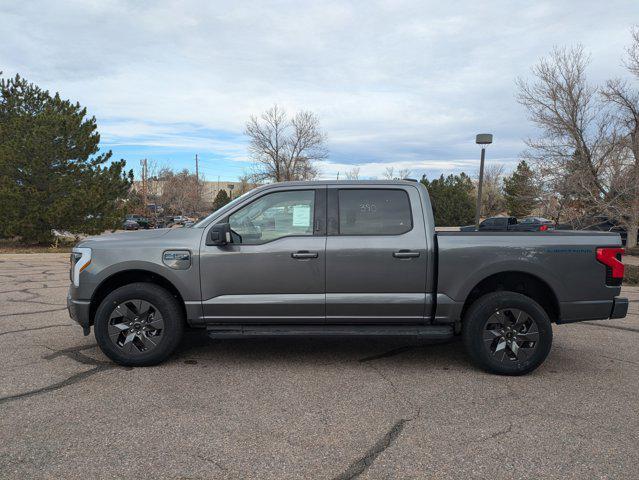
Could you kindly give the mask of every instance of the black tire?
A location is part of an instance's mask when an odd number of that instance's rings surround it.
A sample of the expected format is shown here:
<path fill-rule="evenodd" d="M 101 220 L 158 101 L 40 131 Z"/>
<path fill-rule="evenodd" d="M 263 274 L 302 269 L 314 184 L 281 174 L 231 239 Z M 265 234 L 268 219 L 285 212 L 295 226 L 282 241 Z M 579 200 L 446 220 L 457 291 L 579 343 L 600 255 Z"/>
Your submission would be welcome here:
<path fill-rule="evenodd" d="M 552 346 L 552 327 L 547 313 L 539 304 L 529 297 L 515 292 L 501 291 L 484 295 L 474 302 L 464 316 L 462 335 L 466 351 L 475 365 L 491 373 L 503 375 L 521 375 L 531 372 L 544 362 Z"/>
<path fill-rule="evenodd" d="M 113 361 L 123 366 L 150 366 L 155 365 L 167 359 L 179 344 L 182 338 L 185 323 L 183 312 L 178 302 L 170 292 L 157 285 L 149 283 L 133 283 L 115 289 L 102 301 L 96 312 L 94 325 L 95 337 L 102 351 Z M 146 314 L 137 311 L 136 304 L 144 306 L 150 304 Z M 161 322 L 161 328 L 157 328 Z"/>

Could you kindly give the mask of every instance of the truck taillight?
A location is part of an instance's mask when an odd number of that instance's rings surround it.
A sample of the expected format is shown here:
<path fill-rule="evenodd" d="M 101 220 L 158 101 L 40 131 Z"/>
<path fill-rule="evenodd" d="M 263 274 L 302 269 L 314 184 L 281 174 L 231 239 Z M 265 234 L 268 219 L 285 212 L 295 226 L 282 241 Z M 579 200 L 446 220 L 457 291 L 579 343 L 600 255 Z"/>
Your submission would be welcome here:
<path fill-rule="evenodd" d="M 621 260 L 625 249 L 617 247 L 603 247 L 601 248 L 597 248 L 596 253 L 596 258 L 598 261 L 606 266 L 606 284 L 616 286 L 620 285 L 624 275 L 624 265 Z"/>
<path fill-rule="evenodd" d="M 540 227 L 539 231 L 548 231 L 548 225 L 546 224 L 542 224 Z"/>

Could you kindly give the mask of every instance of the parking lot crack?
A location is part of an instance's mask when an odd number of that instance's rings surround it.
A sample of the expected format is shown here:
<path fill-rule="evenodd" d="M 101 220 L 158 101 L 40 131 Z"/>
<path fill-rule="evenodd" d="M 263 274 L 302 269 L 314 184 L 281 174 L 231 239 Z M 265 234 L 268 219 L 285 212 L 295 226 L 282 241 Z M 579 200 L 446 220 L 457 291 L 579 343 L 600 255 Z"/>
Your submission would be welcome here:
<path fill-rule="evenodd" d="M 32 315 L 44 313 L 50 313 L 64 310 L 68 309 L 66 307 L 62 307 L 60 308 L 45 310 L 40 310 L 34 311 L 20 312 L 4 314 L 0 314 L 0 317 L 9 317 L 25 315 Z"/>
<path fill-rule="evenodd" d="M 364 455 L 355 461 L 342 473 L 336 476 L 333 480 L 349 480 L 357 478 L 366 471 L 383 452 L 394 444 L 396 440 L 402 432 L 406 424 L 421 416 L 421 407 L 416 405 L 401 393 L 393 381 L 389 378 L 378 368 L 373 364 L 368 364 L 391 388 L 395 396 L 405 402 L 416 412 L 408 418 L 402 418 L 395 423 L 387 433 L 383 436 L 371 447 L 366 451 Z M 409 348 L 415 348 L 415 346 Z"/>
<path fill-rule="evenodd" d="M 414 349 L 418 347 L 418 345 L 409 345 L 400 347 L 378 354 L 362 358 L 358 360 L 360 363 L 364 363 L 384 358 L 395 356 L 400 354 Z"/>
<path fill-rule="evenodd" d="M 109 362 L 103 362 L 82 353 L 82 351 L 94 348 L 98 345 L 93 344 L 91 345 L 83 345 L 60 350 L 53 350 L 53 353 L 41 357 L 46 360 L 50 360 L 62 356 L 64 356 L 84 365 L 103 366 L 111 368 L 116 368 L 116 366 Z M 45 346 L 47 348 L 51 349 Z"/>
<path fill-rule="evenodd" d="M 420 413 L 420 407 L 416 405 L 401 392 L 397 387 L 394 382 L 377 367 L 373 364 L 368 365 L 390 386 L 396 398 L 405 403 L 413 410 L 417 413 L 412 417 L 408 420 L 411 420 L 418 417 Z"/>
<path fill-rule="evenodd" d="M 351 480 L 357 478 L 366 471 L 383 452 L 394 444 L 396 440 L 402 432 L 406 423 L 411 419 L 399 419 L 391 428 L 388 432 L 384 435 L 370 448 L 366 452 L 362 457 L 355 461 L 342 473 L 333 478 L 333 480 Z"/>
<path fill-rule="evenodd" d="M 614 329 L 618 330 L 634 332 L 639 333 L 639 329 L 637 329 L 629 327 L 614 325 L 595 323 L 593 323 L 588 321 L 584 321 L 582 322 L 577 322 L 580 324 L 598 327 Z"/>
<path fill-rule="evenodd" d="M 44 387 L 19 394 L 2 397 L 0 397 L 0 405 L 14 401 L 39 395 L 60 389 L 83 381 L 95 374 L 113 367 L 104 366 L 100 365 L 86 371 L 74 374 L 62 381 Z"/>
<path fill-rule="evenodd" d="M 484 436 L 476 440 L 470 442 L 473 443 L 482 443 L 488 440 L 489 440 L 509 434 L 512 431 L 513 425 L 511 421 L 506 427 L 486 436 Z"/>
<path fill-rule="evenodd" d="M 113 369 L 120 368 L 113 364 L 100 361 L 82 353 L 85 350 L 95 348 L 95 344 L 90 345 L 83 345 L 60 350 L 53 350 L 53 353 L 43 356 L 43 360 L 51 360 L 60 356 L 64 356 L 77 362 L 83 365 L 88 365 L 94 368 L 78 373 L 72 375 L 66 379 L 56 383 L 44 387 L 19 394 L 4 397 L 0 397 L 0 405 L 13 401 L 43 394 L 63 388 L 83 381 L 97 373 Z M 46 348 L 52 350 L 50 347 L 44 346 Z"/>
<path fill-rule="evenodd" d="M 69 323 L 65 324 L 60 324 L 48 325 L 31 328 L 26 328 L 17 330 L 13 330 L 2 332 L 0 332 L 0 336 L 9 334 L 25 332 L 40 330 L 52 328 L 65 327 L 72 327 L 75 325 L 71 324 L 67 324 Z"/>
<path fill-rule="evenodd" d="M 192 454 L 188 456 L 190 456 L 211 464 L 215 466 L 219 469 L 226 472 L 228 469 L 218 461 L 207 457 L 207 456 L 199 454 Z"/>
<path fill-rule="evenodd" d="M 637 362 L 630 360 L 605 355 L 601 354 L 599 354 L 600 357 L 619 362 L 625 363 L 631 365 L 639 366 L 639 362 Z"/>

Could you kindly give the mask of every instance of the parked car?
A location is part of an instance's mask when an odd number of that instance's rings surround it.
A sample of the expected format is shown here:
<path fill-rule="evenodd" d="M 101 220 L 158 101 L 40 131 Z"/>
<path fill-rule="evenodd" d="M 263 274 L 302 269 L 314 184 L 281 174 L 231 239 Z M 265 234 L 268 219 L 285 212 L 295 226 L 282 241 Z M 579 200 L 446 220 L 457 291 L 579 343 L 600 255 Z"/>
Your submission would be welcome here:
<path fill-rule="evenodd" d="M 617 233 L 621 236 L 622 245 L 625 246 L 627 241 L 627 228 L 614 219 L 606 216 L 597 216 L 593 218 L 580 219 L 579 224 L 583 230 L 597 231 L 612 232 Z M 566 230 L 575 229 L 571 224 L 562 224 L 557 228 Z M 638 233 L 639 235 L 639 228 Z"/>
<path fill-rule="evenodd" d="M 123 223 L 123 226 L 124 230 L 137 230 L 140 228 L 139 224 L 135 221 L 130 219 L 126 219 Z"/>
<path fill-rule="evenodd" d="M 479 231 L 547 231 L 555 229 L 555 224 L 550 220 L 540 217 L 526 217 L 519 222 L 516 217 L 497 216 L 488 218 L 483 221 L 479 224 Z M 460 228 L 460 231 L 475 231 L 475 226 L 465 226 Z"/>
<path fill-rule="evenodd" d="M 124 218 L 127 220 L 131 220 L 136 222 L 140 228 L 148 229 L 149 227 L 149 221 L 147 218 L 137 214 L 129 214 Z"/>
<path fill-rule="evenodd" d="M 514 231 L 550 231 L 555 230 L 555 223 L 551 220 L 546 219 L 542 217 L 526 217 L 512 225 L 510 225 L 508 229 Z"/>
<path fill-rule="evenodd" d="M 517 220 L 515 217 L 497 216 L 495 217 L 490 217 L 482 221 L 479 225 L 479 231 L 504 231 L 511 230 L 513 226 L 517 224 Z M 465 232 L 472 231 L 476 231 L 475 225 L 470 225 L 461 227 L 460 230 Z"/>
<path fill-rule="evenodd" d="M 202 329 L 215 337 L 281 335 L 372 335 L 417 336 L 426 339 L 450 339 L 460 333 L 469 356 L 481 369 L 500 374 L 518 375 L 532 371 L 542 363 L 551 349 L 553 326 L 577 321 L 625 317 L 629 300 L 620 296 L 624 269 L 620 236 L 614 233 L 557 231 L 550 235 L 543 232 L 435 232 L 429 194 L 421 183 L 406 181 L 320 181 L 263 185 L 189 228 L 117 233 L 81 241 L 73 250 L 68 305 L 70 315 L 89 333 L 92 325 L 100 349 L 116 363 L 133 366 L 154 365 L 166 359 L 177 347 L 186 326 Z"/>
<path fill-rule="evenodd" d="M 168 227 L 166 219 L 161 217 L 158 217 L 155 223 L 155 228 L 159 228 L 159 229 Z"/>

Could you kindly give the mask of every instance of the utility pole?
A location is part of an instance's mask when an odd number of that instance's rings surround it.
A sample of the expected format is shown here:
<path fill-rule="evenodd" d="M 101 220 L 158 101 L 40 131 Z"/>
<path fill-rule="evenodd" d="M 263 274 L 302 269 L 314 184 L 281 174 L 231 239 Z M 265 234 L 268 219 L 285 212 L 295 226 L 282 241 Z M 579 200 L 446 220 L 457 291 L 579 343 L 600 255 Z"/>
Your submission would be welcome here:
<path fill-rule="evenodd" d="M 141 160 L 142 170 L 142 197 L 143 201 L 142 212 L 143 216 L 146 212 L 147 198 L 147 159 L 145 158 Z"/>
<path fill-rule="evenodd" d="M 195 154 L 195 159 L 196 181 L 196 205 L 195 203 L 196 210 L 199 214 L 200 195 L 199 176 L 199 167 L 198 154 Z"/>
<path fill-rule="evenodd" d="M 479 225 L 481 210 L 482 191 L 483 185 L 484 168 L 485 156 L 485 145 L 491 144 L 493 139 L 492 134 L 478 134 L 476 137 L 476 144 L 482 145 L 480 161 L 480 169 L 478 185 L 478 192 L 476 208 L 475 221 L 475 226 L 476 230 L 479 230 Z"/>

